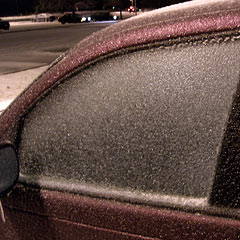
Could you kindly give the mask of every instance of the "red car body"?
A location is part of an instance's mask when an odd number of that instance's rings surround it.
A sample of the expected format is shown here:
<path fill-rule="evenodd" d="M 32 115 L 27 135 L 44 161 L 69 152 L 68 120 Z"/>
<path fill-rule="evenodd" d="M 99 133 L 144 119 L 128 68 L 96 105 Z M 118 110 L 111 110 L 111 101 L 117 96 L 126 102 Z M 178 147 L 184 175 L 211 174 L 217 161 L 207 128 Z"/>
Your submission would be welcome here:
<path fill-rule="evenodd" d="M 71 185 L 64 185 L 43 181 L 38 181 L 30 176 L 21 179 L 9 195 L 2 200 L 5 213 L 6 223 L 0 225 L 0 235 L 2 239 L 125 239 L 172 239 L 238 239 L 240 235 L 239 207 L 238 203 L 239 197 L 238 191 L 239 185 L 238 169 L 239 149 L 239 101 L 238 88 L 235 84 L 231 89 L 235 89 L 227 122 L 221 136 L 221 148 L 218 152 L 216 167 L 213 171 L 213 183 L 210 183 L 206 198 L 173 194 L 156 195 L 143 191 L 142 195 L 138 195 L 127 189 L 123 192 L 87 188 L 71 189 Z M 240 21 L 240 2 L 236 0 L 221 0 L 217 1 L 193 1 L 161 9 L 135 17 L 111 26 L 90 36 L 53 63 L 50 68 L 31 84 L 2 114 L 0 118 L 0 142 L 9 141 L 15 144 L 17 152 L 21 155 L 19 144 L 22 140 L 21 133 L 25 116 L 36 104 L 47 96 L 66 79 L 70 78 L 87 68 L 91 68 L 97 62 L 114 58 L 121 54 L 143 50 L 150 51 L 155 48 L 168 49 L 173 52 L 197 45 L 206 52 L 205 46 L 214 46 L 213 55 L 219 49 L 217 44 L 221 43 L 221 49 L 227 48 L 230 43 L 239 41 Z M 214 64 L 208 68 L 204 65 L 207 58 L 202 63 L 204 67 L 200 71 L 200 75 L 207 71 L 211 75 L 214 71 Z M 189 66 L 195 65 L 199 59 L 187 58 Z M 196 167 L 200 177 L 205 165 Z M 227 88 L 229 79 L 226 79 L 220 89 Z M 235 68 L 233 74 L 239 75 L 239 69 Z M 226 74 L 231 67 L 226 66 Z M 198 185 L 205 184 L 203 179 Z M 198 82 L 194 77 L 192 81 Z"/>

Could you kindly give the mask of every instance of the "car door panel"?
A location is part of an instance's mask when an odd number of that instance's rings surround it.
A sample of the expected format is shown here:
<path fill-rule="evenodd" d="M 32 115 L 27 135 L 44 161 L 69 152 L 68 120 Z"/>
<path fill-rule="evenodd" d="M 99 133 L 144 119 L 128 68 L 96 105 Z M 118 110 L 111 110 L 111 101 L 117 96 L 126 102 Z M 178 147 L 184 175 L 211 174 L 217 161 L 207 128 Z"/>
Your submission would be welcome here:
<path fill-rule="evenodd" d="M 0 229 L 5 239 L 11 239 L 12 235 L 17 237 L 14 239 L 117 239 L 146 239 L 150 240 L 155 239 L 217 239 L 237 239 L 239 232 L 240 225 L 239 221 L 215 216 L 210 216 L 199 212 L 189 213 L 183 211 L 149 207 L 136 204 L 129 204 L 108 200 L 79 196 L 73 194 L 22 187 L 18 186 L 7 200 L 6 198 L 3 203 L 6 214 L 6 225 L 1 224 Z"/>

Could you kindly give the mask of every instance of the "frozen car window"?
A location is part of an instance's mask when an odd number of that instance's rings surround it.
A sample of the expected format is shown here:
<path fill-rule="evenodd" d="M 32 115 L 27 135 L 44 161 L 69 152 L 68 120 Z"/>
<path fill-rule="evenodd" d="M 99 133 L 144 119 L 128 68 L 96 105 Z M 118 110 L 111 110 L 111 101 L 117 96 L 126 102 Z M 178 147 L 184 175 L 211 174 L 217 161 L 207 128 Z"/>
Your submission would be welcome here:
<path fill-rule="evenodd" d="M 22 174 L 42 178 L 46 177 L 55 181 L 63 181 L 79 184 L 87 184 L 101 188 L 159 194 L 168 194 L 181 196 L 208 197 L 211 189 L 219 151 L 232 101 L 239 79 L 240 45 L 238 41 L 229 43 L 210 43 L 173 47 L 156 47 L 127 53 L 98 62 L 62 83 L 57 87 L 32 109 L 25 118 L 22 133 L 19 152 Z"/>

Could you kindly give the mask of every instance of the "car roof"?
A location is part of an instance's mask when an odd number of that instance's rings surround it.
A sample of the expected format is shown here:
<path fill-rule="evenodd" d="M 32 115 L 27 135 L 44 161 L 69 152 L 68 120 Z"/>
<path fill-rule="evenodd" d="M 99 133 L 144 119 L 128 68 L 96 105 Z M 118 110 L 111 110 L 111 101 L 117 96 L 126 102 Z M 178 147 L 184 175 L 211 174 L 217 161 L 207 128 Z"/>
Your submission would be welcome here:
<path fill-rule="evenodd" d="M 0 140 L 4 138 L 4 134 L 10 126 L 20 118 L 33 102 L 34 102 L 46 91 L 63 78 L 83 66 L 103 56 L 111 54 L 114 52 L 131 47 L 135 47 L 165 40 L 194 35 L 226 30 L 232 30 L 240 27 L 240 0 L 196 0 L 163 8 L 142 14 L 113 25 L 91 35 L 87 38 L 81 41 L 73 48 L 65 54 L 60 57 L 51 65 L 49 69 L 45 72 L 37 79 L 4 111 L 0 117 Z"/>

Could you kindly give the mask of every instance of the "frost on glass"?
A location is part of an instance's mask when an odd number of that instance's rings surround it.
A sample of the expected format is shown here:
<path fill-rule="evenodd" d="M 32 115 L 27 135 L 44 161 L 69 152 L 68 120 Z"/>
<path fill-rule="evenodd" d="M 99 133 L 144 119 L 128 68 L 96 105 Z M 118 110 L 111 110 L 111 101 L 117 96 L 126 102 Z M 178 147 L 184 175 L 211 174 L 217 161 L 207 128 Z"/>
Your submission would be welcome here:
<path fill-rule="evenodd" d="M 238 81 L 239 73 L 239 42 L 224 44 L 214 44 L 165 49 L 157 48 L 144 50 L 108 59 L 94 65 L 61 84 L 33 108 L 31 112 L 25 117 L 19 152 L 22 174 L 42 178 L 47 177 L 51 179 L 81 184 L 91 184 L 97 187 L 112 189 L 121 189 L 146 193 L 170 194 L 183 196 L 208 197 L 213 181 L 217 158 L 229 112 Z"/>

